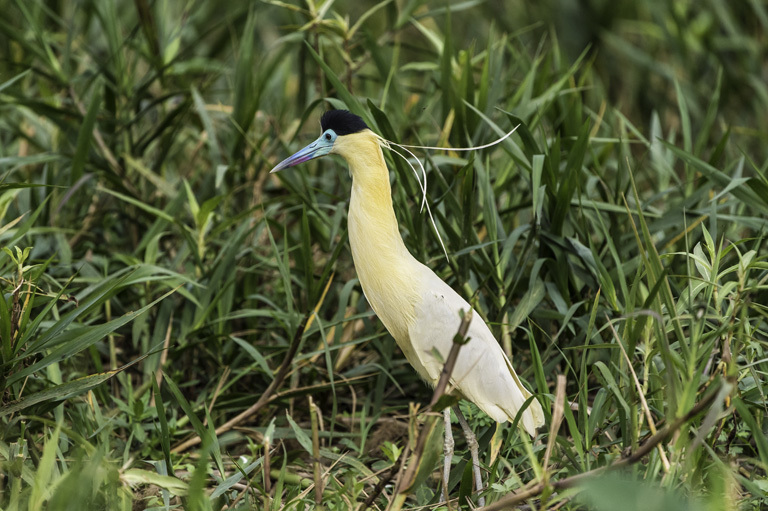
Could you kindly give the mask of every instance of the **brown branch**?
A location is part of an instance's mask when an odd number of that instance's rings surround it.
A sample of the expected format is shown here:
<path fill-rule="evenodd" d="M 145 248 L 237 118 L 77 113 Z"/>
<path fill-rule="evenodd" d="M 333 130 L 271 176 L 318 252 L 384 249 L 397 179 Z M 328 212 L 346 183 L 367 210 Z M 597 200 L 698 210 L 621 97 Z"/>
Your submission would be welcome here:
<path fill-rule="evenodd" d="M 557 378 L 554 407 L 551 422 L 549 439 L 548 440 L 543 463 L 543 471 L 546 472 L 549 464 L 550 457 L 556 442 L 558 432 L 564 416 L 564 404 L 566 400 L 565 391 L 566 393 L 566 377 L 560 373 Z"/>
<path fill-rule="evenodd" d="M 319 509 L 322 502 L 324 486 L 322 476 L 322 471 L 320 461 L 319 422 L 319 417 L 320 411 L 310 395 L 308 398 L 312 436 L 313 464 L 314 496 L 316 505 Z"/>
<path fill-rule="evenodd" d="M 466 342 L 467 332 L 473 316 L 473 310 L 469 309 L 462 317 L 459 327 L 450 351 L 444 365 L 434 391 L 432 399 L 429 406 L 433 408 L 436 403 L 445 392 L 456 363 L 460 349 Z"/>
<path fill-rule="evenodd" d="M 292 342 L 282 361 L 280 366 L 273 380 L 255 404 L 224 424 L 215 429 L 215 434 L 219 435 L 230 430 L 259 411 L 270 399 L 275 390 L 280 386 L 287 375 L 294 357 L 298 349 L 309 318 L 314 314 L 314 311 L 306 315 L 302 320 L 295 334 Z M 195 436 L 173 448 L 171 452 L 178 453 L 199 444 L 201 440 L 200 436 Z"/>
<path fill-rule="evenodd" d="M 541 494 L 547 489 L 563 489 L 575 486 L 587 479 L 607 471 L 634 464 L 650 453 L 658 445 L 679 429 L 688 421 L 709 407 L 719 394 L 720 387 L 702 399 L 686 414 L 663 427 L 658 432 L 647 439 L 636 451 L 606 467 L 600 467 L 589 471 L 546 484 L 538 483 L 524 491 L 506 496 L 494 503 L 478 509 L 478 511 L 498 511 L 511 508 L 517 504 Z"/>

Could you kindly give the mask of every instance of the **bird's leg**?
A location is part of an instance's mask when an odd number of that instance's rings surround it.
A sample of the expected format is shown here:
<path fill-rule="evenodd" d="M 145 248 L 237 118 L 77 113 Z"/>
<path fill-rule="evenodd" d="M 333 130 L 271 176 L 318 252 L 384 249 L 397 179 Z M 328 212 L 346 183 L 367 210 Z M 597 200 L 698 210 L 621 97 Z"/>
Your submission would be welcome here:
<path fill-rule="evenodd" d="M 470 451 L 472 461 L 474 478 L 475 485 L 475 489 L 478 494 L 483 490 L 482 476 L 481 476 L 478 452 L 479 445 L 475 435 L 460 410 L 458 406 L 454 406 L 454 412 L 456 413 L 459 423 L 461 426 Z M 485 505 L 484 497 L 480 496 L 479 495 L 478 502 L 481 507 Z"/>
<path fill-rule="evenodd" d="M 444 456 L 443 479 L 443 483 L 441 493 L 441 502 L 447 502 L 448 498 L 447 490 L 449 482 L 451 464 L 454 451 L 454 441 L 451 428 L 451 423 L 450 408 L 445 408 L 443 412 L 445 425 L 444 436 Z"/>

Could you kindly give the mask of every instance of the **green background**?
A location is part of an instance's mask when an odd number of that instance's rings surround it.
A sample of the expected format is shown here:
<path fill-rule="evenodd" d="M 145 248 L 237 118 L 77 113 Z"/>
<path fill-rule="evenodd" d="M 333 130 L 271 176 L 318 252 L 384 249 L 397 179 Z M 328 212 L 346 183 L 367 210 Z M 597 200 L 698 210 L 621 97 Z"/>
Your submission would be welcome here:
<path fill-rule="evenodd" d="M 403 160 L 389 158 L 396 214 L 407 248 L 476 306 L 547 411 L 547 424 L 532 441 L 507 424 L 499 428 L 472 405 L 461 404 L 480 440 L 488 504 L 539 483 L 532 509 L 759 509 L 767 484 L 766 402 L 768 150 L 768 6 L 759 0 L 658 1 L 346 2 L 1 1 L 0 6 L 0 417 L 0 507 L 7 509 L 359 509 L 369 496 L 377 509 L 437 505 L 442 431 L 423 410 L 431 395 L 369 308 L 356 279 L 345 234 L 350 179 L 343 162 L 332 156 L 269 176 L 268 169 L 318 136 L 321 112 L 346 107 L 363 116 L 377 133 L 397 143 L 449 147 L 483 146 L 519 125 L 508 141 L 474 153 L 417 151 L 428 172 L 428 199 L 449 255 L 447 261 L 424 211 L 416 178 Z M 449 490 L 453 510 L 472 499 L 465 445 L 459 434 Z M 658 430 L 669 433 L 643 457 L 568 489 L 546 485 L 613 464 L 641 447 Z M 218 435 L 216 429 L 256 403 L 258 412 Z M 399 460 L 418 469 L 410 487 L 396 470 Z M 412 453 L 419 433 L 430 436 L 422 455 Z M 556 395 L 556 375 L 565 375 L 564 393 Z"/>

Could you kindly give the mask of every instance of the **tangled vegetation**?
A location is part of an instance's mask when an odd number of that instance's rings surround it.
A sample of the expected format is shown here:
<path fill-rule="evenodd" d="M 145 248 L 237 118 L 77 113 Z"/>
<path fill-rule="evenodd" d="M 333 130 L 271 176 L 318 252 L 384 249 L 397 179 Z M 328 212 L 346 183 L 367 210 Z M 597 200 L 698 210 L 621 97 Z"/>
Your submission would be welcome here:
<path fill-rule="evenodd" d="M 480 439 L 487 509 L 702 510 L 764 509 L 768 460 L 768 240 L 768 7 L 757 1 L 434 2 L 424 0 L 255 2 L 92 1 L 56 2 L 0 0 L 0 62 L 0 507 L 4 510 L 432 509 L 440 506 L 441 425 L 426 408 L 432 396 L 370 310 L 356 279 L 345 231 L 350 179 L 341 161 L 327 158 L 270 176 L 269 168 L 318 135 L 318 117 L 327 108 L 349 108 L 389 141 L 450 148 L 484 145 L 518 126 L 509 140 L 475 152 L 417 151 L 428 173 L 428 198 L 448 259 L 422 208 L 419 186 L 407 163 L 388 154 L 396 213 L 408 249 L 474 303 L 546 410 L 547 422 L 533 441 L 509 424 L 498 426 L 470 403 L 461 404 Z M 459 435 L 449 490 L 451 509 L 471 509 L 474 502 L 467 449 Z"/>

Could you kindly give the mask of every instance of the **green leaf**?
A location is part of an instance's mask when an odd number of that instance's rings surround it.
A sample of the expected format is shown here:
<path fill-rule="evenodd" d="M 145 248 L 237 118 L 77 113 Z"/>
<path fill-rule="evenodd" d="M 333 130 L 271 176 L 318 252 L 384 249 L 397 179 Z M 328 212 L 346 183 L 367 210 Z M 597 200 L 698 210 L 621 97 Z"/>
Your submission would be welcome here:
<path fill-rule="evenodd" d="M 208 146 L 210 150 L 212 164 L 215 168 L 221 165 L 221 156 L 218 143 L 217 134 L 212 120 L 206 108 L 205 102 L 196 87 L 192 86 L 191 93 L 195 107 L 204 127 L 207 136 Z"/>
<path fill-rule="evenodd" d="M 711 181 L 721 187 L 726 188 L 732 185 L 733 177 L 725 173 L 706 162 L 697 158 L 691 154 L 667 142 L 663 142 L 664 146 L 668 148 L 673 154 L 699 171 Z M 736 187 L 731 190 L 732 195 L 744 204 L 757 209 L 764 215 L 768 215 L 768 197 L 761 196 L 747 186 L 744 186 L 745 181 L 741 181 Z"/>
<path fill-rule="evenodd" d="M 533 311 L 541 302 L 545 296 L 546 292 L 545 286 L 541 279 L 535 279 L 532 287 L 528 289 L 509 318 L 508 324 L 510 330 L 516 329 Z"/>
<path fill-rule="evenodd" d="M 156 411 L 160 428 L 160 441 L 167 470 L 171 471 L 173 467 L 170 450 L 170 434 L 162 396 L 154 372 L 151 379 Z"/>
<path fill-rule="evenodd" d="M 748 405 L 740 397 L 733 397 L 733 403 L 741 418 L 745 424 L 749 433 L 750 438 L 754 439 L 759 457 L 762 465 L 768 467 L 768 439 L 764 433 L 758 422 L 752 414 Z M 763 421 L 766 416 L 762 416 Z"/>
<path fill-rule="evenodd" d="M 143 484 L 150 485 L 154 485 L 169 491 L 174 495 L 185 496 L 188 491 L 188 484 L 176 477 L 158 474 L 158 473 L 136 468 L 131 468 L 121 473 L 121 480 L 125 483 L 131 486 L 137 486 Z"/>
<path fill-rule="evenodd" d="M 605 386 L 610 389 L 617 401 L 621 406 L 625 415 L 628 419 L 631 417 L 631 410 L 624 397 L 624 391 L 619 386 L 615 380 L 612 373 L 604 363 L 598 360 L 594 365 L 599 371 L 602 378 L 605 382 Z"/>
<path fill-rule="evenodd" d="M 302 447 L 311 455 L 313 454 L 312 440 L 309 435 L 302 430 L 288 413 L 286 410 L 286 417 L 295 435 L 297 440 Z"/>
<path fill-rule="evenodd" d="M 177 403 L 182 409 L 200 438 L 204 447 L 204 451 L 212 456 L 218 469 L 223 473 L 223 465 L 220 452 L 218 450 L 218 441 L 215 434 L 211 434 L 209 430 L 197 416 L 190 404 L 184 396 L 176 383 L 169 377 L 167 373 L 163 373 L 164 379 L 168 387 Z"/>
<path fill-rule="evenodd" d="M 31 486 L 28 509 L 31 511 L 37 511 L 43 508 L 43 504 L 52 491 L 53 487 L 52 482 L 56 460 L 56 455 L 58 448 L 60 429 L 58 425 L 45 442 L 43 450 L 43 454 L 39 462 L 35 476 L 34 482 Z"/>
<path fill-rule="evenodd" d="M 73 356 L 81 351 L 102 340 L 109 334 L 140 316 L 152 308 L 158 303 L 175 292 L 173 289 L 136 311 L 127 313 L 120 317 L 103 324 L 85 327 L 72 331 L 60 333 L 78 315 L 67 316 L 55 324 L 59 328 L 49 330 L 44 337 L 45 343 L 36 343 L 35 350 L 31 349 L 22 355 L 26 358 L 39 352 L 51 341 L 56 340 L 56 345 L 47 352 L 43 357 L 10 376 L 7 381 L 8 385 L 20 380 L 54 363 Z M 52 335 L 48 335 L 52 332 L 56 333 Z M 74 312 L 78 312 L 77 308 Z M 55 334 L 59 334 L 57 338 Z"/>
<path fill-rule="evenodd" d="M 168 222 L 174 224 L 179 223 L 178 219 L 168 214 L 161 210 L 147 204 L 139 200 L 133 198 L 126 195 L 109 189 L 99 187 L 97 188 L 100 192 L 104 192 L 114 196 L 155 216 Z"/>
<path fill-rule="evenodd" d="M 12 323 L 10 313 L 11 309 L 6 301 L 4 292 L 0 288 L 0 339 L 1 343 L 0 347 L 2 356 L 0 362 L 6 362 L 12 358 L 14 341 L 11 337 L 11 333 Z M 12 300 L 13 296 L 8 297 Z"/>
<path fill-rule="evenodd" d="M 247 353 L 249 354 L 258 365 L 261 370 L 266 374 L 271 374 L 272 371 L 263 355 L 259 351 L 255 346 L 248 342 L 242 339 L 236 337 L 232 337 L 232 340 L 236 343 Z"/>
<path fill-rule="evenodd" d="M 90 148 L 96 119 L 101 101 L 101 96 L 96 92 L 94 92 L 85 117 L 79 131 L 75 153 L 72 162 L 72 168 L 70 176 L 70 184 L 74 184 L 82 177 L 84 168 Z"/>
<path fill-rule="evenodd" d="M 225 493 L 239 483 L 256 469 L 261 466 L 264 458 L 260 457 L 244 468 L 238 470 L 218 485 L 211 494 L 211 499 L 216 499 Z"/>
<path fill-rule="evenodd" d="M 368 113 L 354 96 L 347 89 L 337 75 L 323 60 L 313 48 L 309 44 L 305 42 L 308 51 L 321 68 L 325 76 L 331 83 L 339 96 L 350 111 L 363 118 L 366 123 L 370 126 L 375 126 Z"/>
<path fill-rule="evenodd" d="M 76 379 L 41 391 L 26 395 L 18 401 L 14 401 L 0 407 L 0 417 L 20 411 L 41 403 L 58 402 L 80 395 L 96 387 L 109 380 L 117 374 L 133 364 L 133 362 L 118 369 L 103 373 L 95 374 Z"/>

